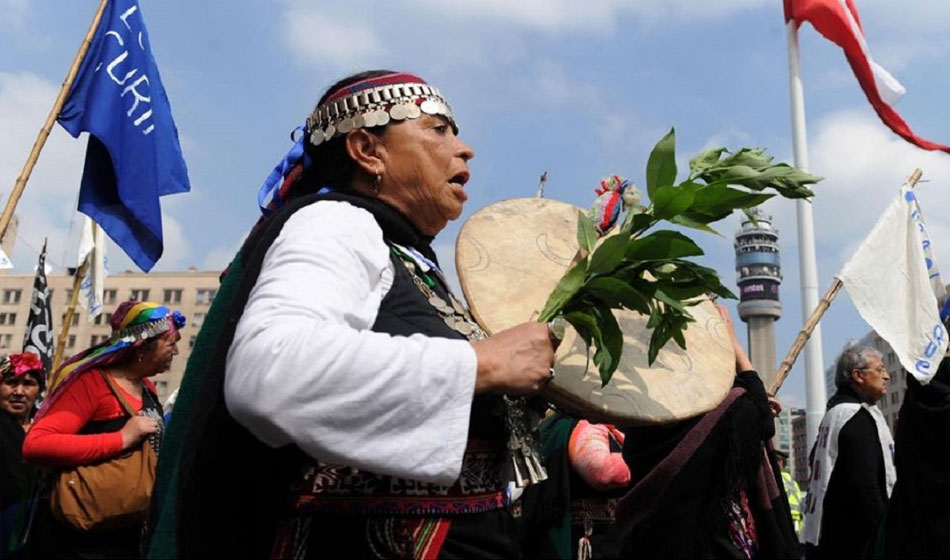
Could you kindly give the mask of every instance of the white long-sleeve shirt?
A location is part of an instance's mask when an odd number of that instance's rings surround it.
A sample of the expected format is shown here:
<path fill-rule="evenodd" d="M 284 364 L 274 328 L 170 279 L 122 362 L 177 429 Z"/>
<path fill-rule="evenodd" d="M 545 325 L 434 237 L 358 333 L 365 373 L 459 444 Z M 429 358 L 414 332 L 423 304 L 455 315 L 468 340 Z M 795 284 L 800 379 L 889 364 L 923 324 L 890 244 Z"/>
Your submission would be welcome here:
<path fill-rule="evenodd" d="M 383 298 L 392 286 L 394 273 L 382 232 L 370 213 L 344 202 L 321 201 L 300 209 L 290 217 L 265 256 L 259 279 L 251 292 L 226 359 L 225 401 L 232 416 L 266 444 L 276 447 L 292 443 L 317 460 L 359 468 L 378 473 L 449 486 L 458 478 L 466 445 L 477 364 L 474 350 L 467 341 L 414 335 L 406 338 L 371 331 Z"/>

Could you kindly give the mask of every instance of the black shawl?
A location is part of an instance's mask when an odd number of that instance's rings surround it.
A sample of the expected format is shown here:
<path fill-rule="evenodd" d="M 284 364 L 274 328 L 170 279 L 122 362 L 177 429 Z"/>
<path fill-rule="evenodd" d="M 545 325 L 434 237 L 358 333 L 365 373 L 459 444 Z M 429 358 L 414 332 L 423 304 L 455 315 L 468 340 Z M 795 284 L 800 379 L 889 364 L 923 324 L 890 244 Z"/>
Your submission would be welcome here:
<path fill-rule="evenodd" d="M 290 216 L 299 209 L 321 200 L 345 201 L 372 213 L 387 239 L 416 248 L 434 260 L 435 256 L 429 247 L 430 239 L 420 235 L 403 216 L 377 200 L 347 194 L 305 195 L 287 204 L 255 227 L 224 275 L 221 286 L 197 339 L 186 369 L 159 462 L 150 523 L 151 536 L 149 558 L 239 557 L 265 557 L 270 551 L 276 520 L 292 477 L 298 472 L 305 456 L 294 445 L 274 450 L 262 443 L 228 414 L 223 395 L 226 357 L 239 320 L 260 272 L 266 252 L 276 239 Z"/>

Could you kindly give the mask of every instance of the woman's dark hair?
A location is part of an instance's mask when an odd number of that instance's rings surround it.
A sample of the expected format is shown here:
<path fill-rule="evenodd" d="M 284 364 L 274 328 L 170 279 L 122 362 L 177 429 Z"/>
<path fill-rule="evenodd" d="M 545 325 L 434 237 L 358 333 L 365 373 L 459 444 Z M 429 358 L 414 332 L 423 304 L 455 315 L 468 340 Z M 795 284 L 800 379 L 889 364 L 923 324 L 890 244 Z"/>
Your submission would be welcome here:
<path fill-rule="evenodd" d="M 290 190 L 289 198 L 313 193 L 323 187 L 328 187 L 336 191 L 345 191 L 349 189 L 357 167 L 346 151 L 345 142 L 345 134 L 316 146 L 311 145 L 308 139 L 310 131 L 305 130 L 305 149 L 312 162 L 310 168 L 300 176 Z M 320 98 L 315 106 L 320 107 L 332 94 L 349 85 L 368 79 L 394 73 L 390 70 L 370 70 L 351 75 L 340 80 L 328 88 Z M 374 127 L 366 131 L 376 134 L 381 133 L 386 127 Z"/>

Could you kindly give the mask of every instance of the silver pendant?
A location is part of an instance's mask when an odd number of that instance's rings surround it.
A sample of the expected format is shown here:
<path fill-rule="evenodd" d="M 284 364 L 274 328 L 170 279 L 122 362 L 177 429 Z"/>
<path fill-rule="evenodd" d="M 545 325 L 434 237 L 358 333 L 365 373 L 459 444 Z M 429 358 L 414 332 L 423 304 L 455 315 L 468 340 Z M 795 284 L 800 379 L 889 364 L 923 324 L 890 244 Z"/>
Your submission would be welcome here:
<path fill-rule="evenodd" d="M 505 421 L 509 434 L 508 446 L 509 459 L 512 466 L 512 478 L 509 482 L 520 488 L 546 480 L 548 475 L 540 459 L 539 444 L 533 434 L 536 430 L 526 406 L 526 400 L 522 398 L 511 398 L 507 396 L 502 396 L 505 410 Z"/>

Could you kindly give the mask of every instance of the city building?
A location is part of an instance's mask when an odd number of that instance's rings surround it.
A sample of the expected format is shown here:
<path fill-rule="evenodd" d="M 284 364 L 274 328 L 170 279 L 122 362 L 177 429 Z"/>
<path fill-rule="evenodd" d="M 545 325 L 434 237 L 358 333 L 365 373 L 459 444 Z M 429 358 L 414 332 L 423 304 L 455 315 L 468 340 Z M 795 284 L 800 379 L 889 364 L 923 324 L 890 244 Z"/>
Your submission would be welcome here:
<path fill-rule="evenodd" d="M 113 312 L 119 303 L 129 300 L 150 300 L 181 311 L 187 318 L 189 324 L 182 330 L 178 356 L 174 360 L 170 371 L 152 378 L 156 385 L 159 397 L 164 401 L 179 385 L 196 336 L 219 286 L 219 271 L 200 271 L 192 268 L 185 272 L 166 272 L 138 273 L 129 271 L 110 275 L 105 280 L 103 312 L 92 320 L 82 307 L 78 305 L 73 316 L 65 343 L 64 358 L 76 353 L 107 338 L 111 333 L 110 320 Z M 21 351 L 28 317 L 34 278 L 33 274 L 26 275 L 0 274 L 0 355 Z M 72 292 L 74 276 L 63 274 L 51 274 L 47 278 L 51 293 L 54 342 L 58 341 Z"/>
<path fill-rule="evenodd" d="M 792 449 L 791 456 L 789 460 L 790 468 L 790 473 L 803 491 L 807 493 L 809 478 L 809 456 L 810 452 L 809 445 L 807 438 L 806 415 L 804 409 L 790 409 L 792 440 Z"/>

